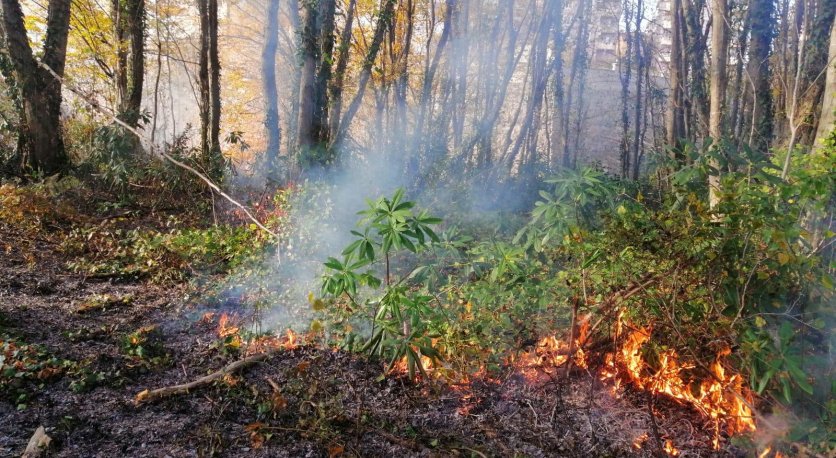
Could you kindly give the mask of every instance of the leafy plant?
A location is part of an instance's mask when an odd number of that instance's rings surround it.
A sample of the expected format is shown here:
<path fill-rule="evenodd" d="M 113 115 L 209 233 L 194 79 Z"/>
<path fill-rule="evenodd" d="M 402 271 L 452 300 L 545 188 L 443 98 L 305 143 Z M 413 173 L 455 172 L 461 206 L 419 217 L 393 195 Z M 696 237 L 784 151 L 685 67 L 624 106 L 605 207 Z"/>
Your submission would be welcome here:
<path fill-rule="evenodd" d="M 357 296 L 359 286 L 375 288 L 385 285 L 382 296 L 378 300 L 369 302 L 374 306 L 371 336 L 363 347 L 363 351 L 390 358 L 390 367 L 402 358 L 406 358 L 409 372 L 414 375 L 415 370 L 424 371 L 419 354 L 432 358 L 441 356 L 433 349 L 428 332 L 427 320 L 435 313 L 429 305 L 431 297 L 417 294 L 408 286 L 407 281 L 415 276 L 415 271 L 397 281 L 392 280 L 392 257 L 400 252 L 418 253 L 441 240 L 431 227 L 440 223 L 441 219 L 429 215 L 425 210 L 415 211 L 415 203 L 404 199 L 404 189 L 398 189 L 391 198 L 382 197 L 374 201 L 367 200 L 367 208 L 357 214 L 363 216 L 358 224 L 359 230 L 350 231 L 357 238 L 342 251 L 343 259 L 329 258 L 325 265 L 327 269 L 322 282 L 322 293 L 327 296 L 338 297 L 345 294 L 354 305 L 358 307 Z M 372 269 L 360 270 L 382 261 L 384 273 L 381 280 Z"/>

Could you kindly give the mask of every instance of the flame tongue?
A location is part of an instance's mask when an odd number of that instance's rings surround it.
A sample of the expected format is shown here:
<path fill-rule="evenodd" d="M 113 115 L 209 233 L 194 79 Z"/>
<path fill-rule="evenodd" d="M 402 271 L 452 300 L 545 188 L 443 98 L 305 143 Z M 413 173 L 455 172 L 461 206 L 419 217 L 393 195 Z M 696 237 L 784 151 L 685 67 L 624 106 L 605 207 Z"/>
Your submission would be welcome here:
<path fill-rule="evenodd" d="M 649 327 L 632 331 L 625 338 L 619 350 L 606 356 L 604 369 L 601 374 L 603 380 L 615 380 L 617 385 L 620 378 L 624 378 L 640 389 L 654 393 L 663 394 L 691 405 L 715 421 L 715 431 L 714 448 L 719 449 L 719 436 L 721 420 L 725 425 L 729 435 L 756 429 L 752 412 L 739 393 L 743 392 L 743 381 L 739 373 L 728 377 L 721 361 L 730 354 L 729 348 L 720 351 L 710 368 L 710 377 L 701 383 L 697 394 L 693 393 L 688 382 L 684 378 L 689 370 L 694 369 L 694 365 L 681 363 L 676 352 L 669 349 L 660 355 L 658 371 L 648 373 L 649 369 L 641 353 L 643 346 L 649 341 L 651 333 Z"/>

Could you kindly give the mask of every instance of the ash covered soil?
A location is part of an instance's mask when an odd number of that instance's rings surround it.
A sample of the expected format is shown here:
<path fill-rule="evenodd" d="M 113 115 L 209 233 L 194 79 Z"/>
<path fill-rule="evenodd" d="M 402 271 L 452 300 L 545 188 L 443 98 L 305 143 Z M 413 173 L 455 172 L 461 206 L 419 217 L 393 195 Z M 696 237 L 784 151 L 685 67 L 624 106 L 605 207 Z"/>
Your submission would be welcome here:
<path fill-rule="evenodd" d="M 644 394 L 627 391 L 616 397 L 591 374 L 577 371 L 567 378 L 560 373 L 544 373 L 533 382 L 511 372 L 495 381 L 475 381 L 466 386 L 414 382 L 402 377 L 382 377 L 383 365 L 358 356 L 311 346 L 285 350 L 235 376 L 189 393 L 137 406 L 134 396 L 141 391 L 192 381 L 241 357 L 218 346 L 217 324 L 204 318 L 211 309 L 186 297 L 193 293 L 188 285 L 161 287 L 142 282 L 87 278 L 68 272 L 48 242 L 34 241 L 41 256 L 33 262 L 11 256 L 0 256 L 0 329 L 5 335 L 34 346 L 69 364 L 44 380 L 27 381 L 15 388 L 28 393 L 23 402 L 6 391 L 0 395 L 0 456 L 20 456 L 33 432 L 42 424 L 53 442 L 46 456 L 81 457 L 296 456 L 527 456 L 654 456 L 656 423 L 660 442 L 670 439 L 682 456 L 734 456 L 740 453 L 730 445 L 718 452 L 711 449 L 714 426 L 691 409 L 657 398 L 652 418 Z M 141 358 L 127 352 L 132 336 L 141 335 L 150 351 Z M 92 296 L 109 299 L 85 308 Z M 643 436 L 648 437 L 638 449 L 633 442 Z"/>

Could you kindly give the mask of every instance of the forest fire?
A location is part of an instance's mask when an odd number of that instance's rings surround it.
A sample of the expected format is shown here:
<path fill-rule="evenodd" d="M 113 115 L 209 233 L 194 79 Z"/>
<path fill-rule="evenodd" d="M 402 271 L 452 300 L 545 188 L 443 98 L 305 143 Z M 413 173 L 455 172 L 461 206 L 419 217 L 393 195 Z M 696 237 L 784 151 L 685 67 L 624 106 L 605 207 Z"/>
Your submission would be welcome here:
<path fill-rule="evenodd" d="M 555 335 L 550 335 L 539 340 L 533 350 L 523 354 L 515 364 L 519 371 L 530 380 L 536 377 L 538 370 L 549 372 L 554 368 L 564 365 L 572 356 L 572 361 L 576 366 L 584 369 L 588 368 L 587 356 L 582 347 L 587 340 L 589 329 L 589 317 L 584 317 L 580 322 L 573 345 L 570 345 Z"/>
<path fill-rule="evenodd" d="M 758 458 L 784 458 L 784 456 L 780 451 L 776 451 L 773 456 L 771 454 L 772 450 L 772 446 L 767 446 L 763 451 L 758 454 Z"/>
<path fill-rule="evenodd" d="M 291 350 L 298 347 L 298 334 L 288 328 L 283 336 L 278 334 L 259 336 L 247 342 L 246 353 L 253 354 L 273 349 L 282 349 Z M 237 324 L 238 320 L 237 315 L 233 314 L 222 313 L 218 319 L 217 334 L 220 337 L 228 340 L 227 345 L 237 348 L 242 346 L 243 342 L 240 332 L 242 328 Z"/>
<path fill-rule="evenodd" d="M 665 441 L 663 448 L 666 454 L 670 456 L 678 456 L 680 455 L 680 451 L 674 446 L 672 441 L 668 439 L 668 440 Z"/>
<path fill-rule="evenodd" d="M 743 397 L 743 380 L 739 374 L 727 376 L 721 361 L 731 353 L 728 347 L 719 352 L 710 368 L 709 378 L 702 381 L 696 395 L 691 388 L 691 381 L 684 378 L 688 372 L 697 366 L 691 364 L 681 363 L 675 350 L 667 350 L 659 355 L 658 369 L 652 370 L 643 357 L 641 351 L 652 335 L 649 329 L 640 328 L 628 333 L 618 351 L 606 355 L 601 375 L 602 380 L 613 381 L 617 389 L 621 380 L 625 379 L 641 390 L 656 394 L 662 394 L 690 405 L 715 422 L 714 448 L 719 449 L 719 436 L 721 423 L 725 425 L 727 433 L 731 435 L 756 429 L 753 414 Z"/>
<path fill-rule="evenodd" d="M 218 320 L 217 334 L 221 337 L 227 337 L 235 335 L 239 333 L 240 329 L 239 327 L 233 324 L 237 320 L 235 315 L 231 316 L 226 313 L 222 313 Z"/>

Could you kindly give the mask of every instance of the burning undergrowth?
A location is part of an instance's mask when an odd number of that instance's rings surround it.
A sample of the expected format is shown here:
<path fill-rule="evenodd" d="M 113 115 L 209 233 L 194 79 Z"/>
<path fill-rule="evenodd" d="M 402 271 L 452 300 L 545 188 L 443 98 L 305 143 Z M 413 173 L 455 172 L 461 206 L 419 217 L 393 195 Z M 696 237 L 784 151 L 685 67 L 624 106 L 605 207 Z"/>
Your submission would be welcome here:
<path fill-rule="evenodd" d="M 583 349 L 591 345 L 589 317 L 579 318 L 572 345 L 558 335 L 543 337 L 529 350 L 508 357 L 501 370 L 491 374 L 483 367 L 471 374 L 458 373 L 439 359 L 420 356 L 421 374 L 410 375 L 406 356 L 388 367 L 389 380 L 398 380 L 402 390 L 416 390 L 402 395 L 439 397 L 459 428 L 470 419 L 482 419 L 510 409 L 533 417 L 533 430 L 554 431 L 558 424 L 567 421 L 567 416 L 584 417 L 582 432 L 575 429 L 572 434 L 583 436 L 583 440 L 551 437 L 536 446 L 555 441 L 539 452 L 556 451 L 572 454 L 622 450 L 618 453 L 639 452 L 643 450 L 677 456 L 725 449 L 725 453 L 733 453 L 726 443 L 727 438 L 756 429 L 751 407 L 751 394 L 742 385 L 739 374 L 727 375 L 722 363 L 728 352 L 721 352 L 705 378 L 700 381 L 691 372 L 693 365 L 680 364 L 674 352 L 665 353 L 656 371 L 645 361 L 641 350 L 651 334 L 643 328 L 625 332 L 630 326 L 619 313 L 617 334 L 611 348 L 597 353 Z M 280 359 L 295 358 L 298 352 L 321 355 L 324 351 L 340 359 L 338 349 L 326 350 L 316 343 L 322 340 L 313 332 L 301 337 L 289 329 L 280 334 L 241 337 L 240 317 L 222 314 L 217 317 L 217 335 L 246 355 L 276 353 Z M 268 398 L 276 410 L 285 410 L 287 403 L 281 389 L 268 373 L 265 377 L 272 393 Z M 297 363 L 296 370 L 306 372 L 323 356 L 315 356 Z M 262 442 L 264 432 L 275 428 L 268 423 L 258 423 L 253 441 Z M 211 323 L 216 317 L 207 314 L 204 319 Z"/>
<path fill-rule="evenodd" d="M 690 193 L 682 192 L 676 202 L 647 201 L 651 191 L 618 183 L 593 170 L 580 170 L 549 180 L 555 190 L 542 193 L 529 221 L 516 231 L 489 231 L 510 224 L 506 215 L 449 215 L 443 223 L 399 191 L 372 201 L 356 216 L 354 198 L 314 193 L 298 203 L 300 209 L 282 246 L 282 260 L 266 278 L 266 288 L 245 274 L 230 277 L 243 296 L 271 288 L 283 297 L 254 308 L 262 317 L 253 324 L 237 324 L 246 334 L 264 330 L 282 330 L 276 337 L 226 338 L 246 355 L 283 347 L 291 340 L 283 331 L 290 324 L 306 343 L 363 354 L 383 363 L 384 373 L 443 386 L 457 393 L 457 413 L 467 416 L 494 402 L 508 384 L 545 392 L 586 379 L 595 397 L 628 402 L 642 411 L 645 428 L 630 428 L 629 447 L 684 455 L 695 447 L 728 452 L 732 442 L 743 444 L 757 434 L 760 451 L 781 437 L 759 421 L 777 407 L 764 396 L 783 396 L 782 403 L 800 398 L 808 413 L 820 416 L 832 362 L 824 358 L 820 369 L 808 362 L 826 353 L 824 334 L 828 315 L 816 308 L 831 296 L 816 283 L 799 283 L 799 279 L 817 279 L 822 272 L 814 261 L 793 252 L 802 242 L 788 242 L 788 228 L 796 222 L 780 211 L 752 216 L 745 208 L 723 207 L 724 225 Z M 789 301 L 809 301 L 815 322 L 792 310 L 774 311 Z M 800 435 L 827 444 L 814 425 Z M 770 210 L 777 206 L 756 200 L 769 198 L 752 192 L 747 198 Z M 677 425 L 668 422 L 678 414 L 688 418 Z"/>

